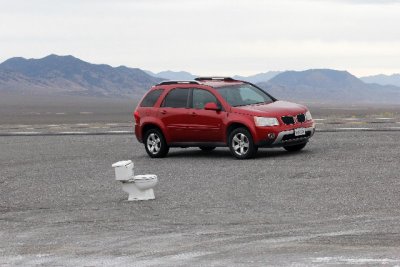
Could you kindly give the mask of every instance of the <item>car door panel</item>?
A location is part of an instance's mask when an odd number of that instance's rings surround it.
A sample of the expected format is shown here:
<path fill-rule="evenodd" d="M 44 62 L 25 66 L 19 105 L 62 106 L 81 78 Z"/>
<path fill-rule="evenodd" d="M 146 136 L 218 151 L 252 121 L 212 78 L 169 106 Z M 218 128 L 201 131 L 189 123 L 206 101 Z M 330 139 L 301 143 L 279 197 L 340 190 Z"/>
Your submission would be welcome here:
<path fill-rule="evenodd" d="M 186 122 L 188 115 L 188 108 L 177 108 L 161 107 L 160 109 L 159 116 L 161 120 L 165 126 L 168 132 L 170 138 L 169 142 L 186 142 L 189 140 L 188 136 L 188 126 Z"/>
<path fill-rule="evenodd" d="M 192 96 L 192 100 L 191 109 L 189 110 L 190 122 L 188 125 L 188 132 L 191 137 L 191 141 L 196 142 L 221 142 L 224 140 L 222 130 L 222 125 L 224 118 L 226 115 L 226 111 L 205 110 L 204 107 L 207 102 L 218 102 L 215 96 L 210 92 L 206 90 L 202 89 L 193 89 Z"/>
<path fill-rule="evenodd" d="M 223 140 L 222 127 L 222 123 L 223 119 L 226 114 L 225 112 L 209 110 L 191 110 L 190 113 L 191 118 L 191 122 L 189 126 L 190 135 L 194 137 L 192 142 L 222 142 Z"/>
<path fill-rule="evenodd" d="M 162 122 L 165 126 L 168 132 L 169 142 L 186 142 L 189 140 L 188 125 L 187 126 L 188 118 L 188 114 L 187 101 L 188 103 L 190 88 L 176 88 L 171 90 L 165 97 L 164 101 L 159 110 L 159 117 Z"/>

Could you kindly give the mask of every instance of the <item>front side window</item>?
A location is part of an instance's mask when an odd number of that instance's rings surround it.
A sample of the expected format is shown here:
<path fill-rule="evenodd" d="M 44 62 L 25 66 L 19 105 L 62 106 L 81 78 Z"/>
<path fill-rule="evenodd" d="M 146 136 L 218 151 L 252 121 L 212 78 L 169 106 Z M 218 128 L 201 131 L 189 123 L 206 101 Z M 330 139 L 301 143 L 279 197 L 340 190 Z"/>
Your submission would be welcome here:
<path fill-rule="evenodd" d="M 167 95 L 164 100 L 163 107 L 180 108 L 186 108 L 187 106 L 188 99 L 189 93 L 189 89 L 183 89 L 180 88 L 176 89 L 172 89 Z"/>
<path fill-rule="evenodd" d="M 242 106 L 256 104 L 266 103 L 270 103 L 274 101 L 271 97 L 260 89 L 249 84 L 232 85 L 216 88 L 217 90 L 228 103 L 232 106 Z"/>
<path fill-rule="evenodd" d="M 161 89 L 157 89 L 159 90 L 154 90 L 148 93 L 143 100 L 140 105 L 142 107 L 153 107 L 162 93 L 164 91 Z"/>
<path fill-rule="evenodd" d="M 213 94 L 206 90 L 198 89 L 194 89 L 193 92 L 193 105 L 192 105 L 194 109 L 203 109 L 206 103 L 212 102 L 217 104 L 218 106 L 218 102 L 216 98 Z"/>

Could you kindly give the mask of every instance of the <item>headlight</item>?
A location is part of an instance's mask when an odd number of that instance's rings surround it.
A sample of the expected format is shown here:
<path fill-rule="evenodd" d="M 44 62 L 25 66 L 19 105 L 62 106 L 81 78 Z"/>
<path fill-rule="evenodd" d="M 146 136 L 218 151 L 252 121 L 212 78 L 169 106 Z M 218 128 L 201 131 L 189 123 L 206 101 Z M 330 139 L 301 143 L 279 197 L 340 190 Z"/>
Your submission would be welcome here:
<path fill-rule="evenodd" d="M 256 127 L 257 126 L 276 126 L 280 124 L 276 118 L 268 117 L 259 117 L 255 116 L 254 119 Z"/>
<path fill-rule="evenodd" d="M 312 120 L 312 117 L 310 111 L 308 111 L 305 113 L 305 117 L 306 121 L 311 120 Z"/>

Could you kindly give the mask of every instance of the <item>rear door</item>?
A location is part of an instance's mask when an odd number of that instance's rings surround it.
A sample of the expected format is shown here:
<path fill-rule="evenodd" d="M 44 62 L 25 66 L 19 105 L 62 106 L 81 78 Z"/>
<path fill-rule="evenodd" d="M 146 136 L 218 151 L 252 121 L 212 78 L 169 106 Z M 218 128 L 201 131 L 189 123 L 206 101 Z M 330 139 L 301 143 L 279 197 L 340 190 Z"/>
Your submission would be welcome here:
<path fill-rule="evenodd" d="M 188 129 L 188 105 L 190 89 L 188 88 L 175 88 L 171 89 L 165 97 L 160 107 L 159 112 L 159 117 L 167 129 L 170 138 L 169 142 L 185 142 L 190 141 Z"/>
<path fill-rule="evenodd" d="M 189 113 L 190 117 L 189 130 L 188 130 L 191 141 L 196 142 L 223 142 L 224 138 L 224 134 L 222 129 L 223 121 L 226 115 L 226 112 L 222 110 L 222 106 L 214 95 L 210 91 L 203 89 L 196 88 L 192 90 L 192 93 Z M 205 103 L 213 102 L 217 104 L 217 106 L 221 107 L 221 111 L 209 110 L 204 109 Z"/>

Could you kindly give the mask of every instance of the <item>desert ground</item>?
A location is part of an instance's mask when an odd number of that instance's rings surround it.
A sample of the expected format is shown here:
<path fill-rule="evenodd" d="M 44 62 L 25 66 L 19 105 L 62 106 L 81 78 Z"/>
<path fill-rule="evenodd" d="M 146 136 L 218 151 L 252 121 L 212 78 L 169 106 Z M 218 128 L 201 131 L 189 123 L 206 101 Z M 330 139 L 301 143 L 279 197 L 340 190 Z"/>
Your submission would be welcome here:
<path fill-rule="evenodd" d="M 398 158 L 400 129 L 400 108 L 392 106 L 371 106 L 309 105 L 317 124 L 317 132 L 303 151 L 290 154 L 282 149 L 260 149 L 257 158 L 244 161 L 234 160 L 225 147 L 206 154 L 197 148 L 173 149 L 166 159 L 150 159 L 133 135 L 131 115 L 136 103 L 128 99 L 85 98 L 67 97 L 60 99 L 38 97 L 28 100 L 7 96 L 0 99 L 0 266 L 321 266 L 330 265 L 373 266 L 377 265 L 400 266 L 400 198 L 399 183 L 400 163 Z M 134 160 L 136 174 L 153 173 L 159 176 L 159 184 L 155 187 L 156 200 L 141 202 L 128 202 L 119 182 L 115 181 L 111 163 L 128 159 Z"/>

